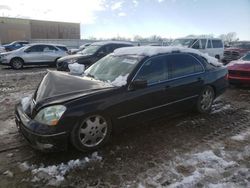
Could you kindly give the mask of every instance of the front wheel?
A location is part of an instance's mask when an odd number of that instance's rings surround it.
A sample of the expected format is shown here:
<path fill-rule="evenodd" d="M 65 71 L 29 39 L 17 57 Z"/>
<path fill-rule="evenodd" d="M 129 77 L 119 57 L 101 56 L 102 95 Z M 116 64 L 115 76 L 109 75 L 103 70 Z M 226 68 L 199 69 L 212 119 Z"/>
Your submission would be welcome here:
<path fill-rule="evenodd" d="M 71 134 L 71 141 L 74 147 L 77 149 L 81 151 L 87 151 L 94 150 L 98 148 L 107 142 L 110 137 L 112 128 L 111 123 L 108 119 L 100 115 L 91 115 L 86 118 L 74 128 Z"/>
<path fill-rule="evenodd" d="M 22 68 L 24 63 L 22 59 L 18 58 L 15 58 L 11 60 L 11 67 L 16 70 L 17 70 Z"/>
<path fill-rule="evenodd" d="M 211 111 L 213 102 L 215 97 L 215 93 L 213 88 L 210 86 L 206 86 L 202 91 L 199 97 L 197 104 L 197 108 L 198 112 L 203 113 L 209 113 Z"/>

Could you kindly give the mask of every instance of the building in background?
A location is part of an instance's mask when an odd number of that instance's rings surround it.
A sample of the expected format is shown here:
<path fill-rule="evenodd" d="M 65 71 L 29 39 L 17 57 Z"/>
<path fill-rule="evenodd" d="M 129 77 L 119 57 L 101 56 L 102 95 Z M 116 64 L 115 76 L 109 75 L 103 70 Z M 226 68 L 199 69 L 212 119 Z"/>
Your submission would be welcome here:
<path fill-rule="evenodd" d="M 34 39 L 80 39 L 80 23 L 57 22 L 53 21 L 48 21 L 34 20 L 15 18 L 0 17 L 0 41 L 3 45 L 3 43 L 8 43 L 17 40 L 26 40 L 28 41 Z"/>

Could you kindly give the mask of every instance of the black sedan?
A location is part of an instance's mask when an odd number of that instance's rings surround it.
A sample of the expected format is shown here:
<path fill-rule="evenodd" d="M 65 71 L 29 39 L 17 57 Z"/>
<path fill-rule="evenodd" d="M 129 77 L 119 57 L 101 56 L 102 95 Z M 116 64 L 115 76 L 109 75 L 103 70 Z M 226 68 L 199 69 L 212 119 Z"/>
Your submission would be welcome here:
<path fill-rule="evenodd" d="M 227 69 L 219 63 L 213 58 L 191 49 L 167 47 L 132 47 L 128 48 L 122 48 L 103 58 L 86 70 L 84 76 L 74 76 L 64 72 L 49 72 L 43 79 L 35 93 L 30 99 L 26 99 L 16 106 L 16 122 L 20 131 L 29 142 L 36 148 L 43 150 L 65 149 L 70 141 L 77 149 L 82 151 L 93 150 L 103 145 L 110 137 L 114 129 L 123 127 L 127 124 L 133 124 L 137 122 L 147 121 L 160 116 L 173 114 L 185 110 L 196 109 L 201 113 L 209 113 L 214 99 L 225 91 L 228 85 L 227 76 Z"/>
<path fill-rule="evenodd" d="M 93 43 L 86 48 L 80 52 L 76 54 L 72 55 L 65 56 L 57 60 L 57 70 L 62 71 L 69 71 L 68 65 L 73 63 L 77 63 L 85 65 L 85 67 L 89 67 L 90 66 L 97 61 L 107 55 L 111 53 L 116 49 L 118 48 L 125 47 L 133 46 L 133 44 L 128 42 L 116 41 L 103 41 L 101 42 L 97 42 Z"/>

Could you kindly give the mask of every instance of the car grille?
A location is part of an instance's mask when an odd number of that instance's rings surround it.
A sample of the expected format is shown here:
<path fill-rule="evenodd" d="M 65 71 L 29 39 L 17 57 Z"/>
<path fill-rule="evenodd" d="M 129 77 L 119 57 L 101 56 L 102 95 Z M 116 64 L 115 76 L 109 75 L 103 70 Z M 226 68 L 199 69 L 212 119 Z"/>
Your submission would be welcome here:
<path fill-rule="evenodd" d="M 240 58 L 240 53 L 235 51 L 224 51 L 224 58 L 232 60 L 236 60 Z"/>
<path fill-rule="evenodd" d="M 246 77 L 250 78 L 250 72 L 248 71 L 241 71 L 233 70 L 229 70 L 229 75 L 231 76 L 235 76 Z"/>

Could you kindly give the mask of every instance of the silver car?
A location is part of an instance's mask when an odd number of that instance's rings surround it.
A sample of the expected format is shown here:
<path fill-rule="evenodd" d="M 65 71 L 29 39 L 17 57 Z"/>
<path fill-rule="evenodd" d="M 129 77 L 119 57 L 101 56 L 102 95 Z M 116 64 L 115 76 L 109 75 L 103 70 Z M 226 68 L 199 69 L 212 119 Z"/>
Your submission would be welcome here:
<path fill-rule="evenodd" d="M 67 52 L 64 51 L 54 45 L 50 44 L 29 44 L 17 50 L 9 52 L 1 53 L 0 56 L 0 64 L 2 65 L 6 65 L 10 66 L 14 69 L 20 69 L 25 65 L 55 65 L 58 58 L 68 55 Z"/>

